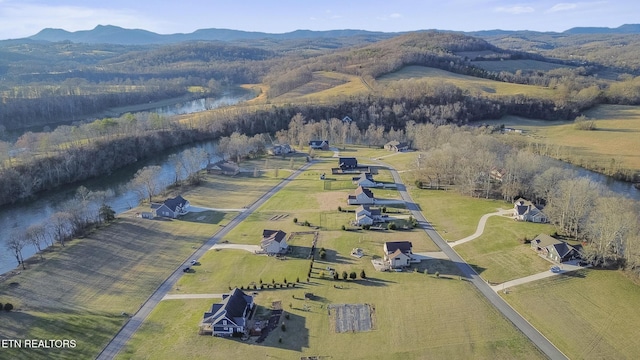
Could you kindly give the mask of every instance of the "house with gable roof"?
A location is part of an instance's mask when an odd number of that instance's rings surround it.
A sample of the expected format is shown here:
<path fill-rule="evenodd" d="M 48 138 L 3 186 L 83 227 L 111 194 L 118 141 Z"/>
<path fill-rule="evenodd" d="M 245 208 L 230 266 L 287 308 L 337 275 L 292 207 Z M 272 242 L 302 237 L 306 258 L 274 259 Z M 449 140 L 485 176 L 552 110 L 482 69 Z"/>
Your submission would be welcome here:
<path fill-rule="evenodd" d="M 366 188 L 377 187 L 381 186 L 381 184 L 376 183 L 373 178 L 372 174 L 368 172 L 364 172 L 359 175 L 361 176 L 353 177 L 352 178 L 352 183 L 356 185 L 361 186 Z"/>
<path fill-rule="evenodd" d="M 174 198 L 167 199 L 162 203 L 152 203 L 151 208 L 153 215 L 159 217 L 177 218 L 178 216 L 186 214 L 190 205 L 190 203 L 180 195 L 179 195 Z"/>
<path fill-rule="evenodd" d="M 248 331 L 247 323 L 253 314 L 255 305 L 252 296 L 246 294 L 236 287 L 230 294 L 224 294 L 221 302 L 213 304 L 210 311 L 204 313 L 203 318 L 200 324 L 200 334 L 210 334 L 213 336 L 227 337 L 244 334 Z"/>
<path fill-rule="evenodd" d="M 351 205 L 375 204 L 375 200 L 372 192 L 368 189 L 359 186 L 355 191 L 353 195 L 348 195 L 347 202 L 350 206 Z"/>
<path fill-rule="evenodd" d="M 391 242 L 385 242 L 383 246 L 385 263 L 387 263 L 389 267 L 393 269 L 402 268 L 410 265 L 412 261 L 412 243 L 409 241 L 395 241 Z"/>
<path fill-rule="evenodd" d="M 367 205 L 360 205 L 355 211 L 356 222 L 355 220 L 356 225 L 371 225 L 374 223 L 384 222 L 384 219 L 380 209 L 372 209 Z"/>
<path fill-rule="evenodd" d="M 261 242 L 261 247 L 263 252 L 269 255 L 275 255 L 287 253 L 288 245 L 286 240 L 287 234 L 280 230 L 268 230 L 263 230 L 263 234 Z"/>
<path fill-rule="evenodd" d="M 327 140 L 312 140 L 308 142 L 311 149 L 320 150 L 329 150 L 329 141 Z"/>
<path fill-rule="evenodd" d="M 577 249 L 563 241 L 554 238 L 546 234 L 540 234 L 531 241 L 531 248 L 543 256 L 554 261 L 559 263 L 571 260 L 580 257 L 579 253 Z"/>
<path fill-rule="evenodd" d="M 384 145 L 384 148 L 389 151 L 400 152 L 409 150 L 409 146 L 408 143 L 404 142 L 400 142 L 395 140 L 391 141 L 390 141 Z"/>
<path fill-rule="evenodd" d="M 548 222 L 547 216 L 530 201 L 526 200 L 522 198 L 515 201 L 514 208 L 514 217 L 516 220 L 532 222 L 537 223 L 544 223 Z"/>

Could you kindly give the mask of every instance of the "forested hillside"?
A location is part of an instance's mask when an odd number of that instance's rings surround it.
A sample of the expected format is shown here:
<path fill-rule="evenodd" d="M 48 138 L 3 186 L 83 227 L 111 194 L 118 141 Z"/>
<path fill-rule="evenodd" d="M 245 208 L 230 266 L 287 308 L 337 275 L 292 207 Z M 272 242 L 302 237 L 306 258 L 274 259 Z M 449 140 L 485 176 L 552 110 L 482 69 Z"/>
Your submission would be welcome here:
<path fill-rule="evenodd" d="M 222 86 L 254 83 L 266 90 L 266 100 L 256 100 L 252 106 L 238 106 L 189 116 L 187 120 L 146 114 L 126 115 L 119 118 L 61 126 L 42 133 L 26 133 L 18 139 L 0 142 L 0 203 L 13 202 L 59 185 L 109 173 L 115 169 L 166 148 L 198 140 L 211 139 L 237 132 L 251 136 L 262 133 L 274 134 L 286 128 L 292 116 L 298 113 L 308 119 L 317 121 L 352 117 L 356 128 L 364 132 L 372 126 L 383 131 L 404 128 L 407 123 L 466 124 L 512 115 L 549 120 L 571 119 L 598 103 L 640 104 L 640 80 L 628 75 L 618 80 L 600 79 L 593 70 L 607 68 L 602 64 L 583 66 L 570 60 L 549 60 L 538 54 L 502 49 L 481 39 L 450 32 L 425 31 L 401 35 L 371 43 L 371 37 L 325 39 L 313 48 L 303 39 L 281 40 L 272 50 L 262 41 L 244 41 L 242 45 L 218 42 L 192 42 L 158 46 L 91 45 L 70 43 L 4 42 L 0 44 L 3 80 L 0 84 L 0 129 L 23 129 L 29 126 L 81 120 L 108 108 L 188 95 L 195 96 L 215 95 Z M 514 94 L 472 93 L 445 80 L 436 82 L 420 78 L 378 82 L 379 77 L 399 71 L 408 66 L 430 67 L 495 81 L 522 84 L 525 92 Z M 335 73 L 361 80 L 365 92 L 341 94 L 315 102 L 311 94 L 303 100 L 282 96 L 311 82 L 317 72 Z M 522 70 L 512 65 L 523 60 L 531 64 L 554 64 L 547 68 Z M 505 67 L 482 68 L 480 64 L 488 61 Z M 553 96 L 539 96 L 538 88 L 548 89 Z"/>

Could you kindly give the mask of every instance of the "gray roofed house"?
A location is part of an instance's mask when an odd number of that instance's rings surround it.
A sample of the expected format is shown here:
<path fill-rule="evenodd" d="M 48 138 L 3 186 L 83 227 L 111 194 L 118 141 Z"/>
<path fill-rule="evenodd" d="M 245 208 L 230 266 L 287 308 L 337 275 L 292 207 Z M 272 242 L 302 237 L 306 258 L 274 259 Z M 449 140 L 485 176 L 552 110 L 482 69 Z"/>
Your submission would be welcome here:
<path fill-rule="evenodd" d="M 343 170 L 348 169 L 353 169 L 358 167 L 358 162 L 356 158 L 354 157 L 340 157 L 338 161 L 339 168 Z"/>
<path fill-rule="evenodd" d="M 203 318 L 200 324 L 200 334 L 209 334 L 216 336 L 228 337 L 237 334 L 244 334 L 248 330 L 247 326 L 247 322 L 251 317 L 253 313 L 254 305 L 253 297 L 236 288 L 229 294 L 223 295 L 223 300 L 219 303 L 213 304 L 211 310 L 204 313 Z"/>
<path fill-rule="evenodd" d="M 579 257 L 578 251 L 572 246 L 563 241 L 554 238 L 546 234 L 540 234 L 531 241 L 531 248 L 543 256 L 557 262 L 564 262 Z"/>
<path fill-rule="evenodd" d="M 548 219 L 544 213 L 539 209 L 530 201 L 521 198 L 516 200 L 514 204 L 514 218 L 517 220 L 532 222 L 537 223 L 544 223 L 548 222 Z"/>
<path fill-rule="evenodd" d="M 390 141 L 383 146 L 386 150 L 398 152 L 405 151 L 409 150 L 409 146 L 408 143 L 404 142 L 400 142 L 395 140 L 391 141 Z"/>
<path fill-rule="evenodd" d="M 355 191 L 353 195 L 348 195 L 347 202 L 350 206 L 351 205 L 374 204 L 375 200 L 372 192 L 368 189 L 359 186 Z"/>
<path fill-rule="evenodd" d="M 222 160 L 224 161 L 219 161 L 215 163 L 208 164 L 206 169 L 208 174 L 219 174 L 233 176 L 238 174 L 240 170 L 239 166 L 235 162 L 230 161 Z"/>
<path fill-rule="evenodd" d="M 154 216 L 163 217 L 176 218 L 180 215 L 187 214 L 190 203 L 180 195 L 179 195 L 174 198 L 166 199 L 162 204 L 156 203 L 151 203 L 151 209 Z"/>
<path fill-rule="evenodd" d="M 288 246 L 286 239 L 287 234 L 280 230 L 272 230 L 265 229 L 263 232 L 263 236 L 261 242 L 261 247 L 263 251 L 267 254 L 272 255 L 283 254 L 287 252 Z"/>
<path fill-rule="evenodd" d="M 311 149 L 322 150 L 328 150 L 329 148 L 329 141 L 327 140 L 312 140 L 308 142 Z"/>
<path fill-rule="evenodd" d="M 412 243 L 409 241 L 395 241 L 391 242 L 385 242 L 384 245 L 384 250 L 386 255 L 392 254 L 393 253 L 397 250 L 399 250 L 405 254 L 408 255 L 412 254 Z"/>

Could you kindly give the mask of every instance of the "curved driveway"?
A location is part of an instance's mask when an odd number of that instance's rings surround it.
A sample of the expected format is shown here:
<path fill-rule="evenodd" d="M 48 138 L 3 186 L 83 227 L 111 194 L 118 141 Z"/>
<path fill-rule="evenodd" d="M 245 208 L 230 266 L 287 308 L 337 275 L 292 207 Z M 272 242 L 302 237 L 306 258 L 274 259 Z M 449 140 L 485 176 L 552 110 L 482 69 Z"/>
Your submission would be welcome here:
<path fill-rule="evenodd" d="M 183 273 L 181 269 L 185 266 L 187 266 L 190 259 L 198 259 L 208 251 L 215 244 L 225 236 L 236 226 L 244 220 L 266 201 L 313 163 L 311 162 L 306 164 L 283 180 L 262 196 L 255 202 L 232 220 L 192 254 L 187 261 L 175 270 L 156 290 L 120 330 L 112 340 L 107 345 L 98 356 L 97 359 L 102 360 L 113 359 L 121 350 L 132 336 L 138 329 L 149 314 L 174 286 Z"/>
<path fill-rule="evenodd" d="M 546 355 L 551 359 L 567 359 L 567 357 L 525 319 L 518 313 L 495 292 L 475 271 L 471 266 L 464 261 L 442 237 L 438 234 L 430 223 L 425 219 L 416 203 L 414 203 L 397 171 L 393 168 L 389 167 L 394 180 L 398 186 L 398 190 L 407 207 L 420 226 L 442 251 L 446 255 L 455 263 L 462 273 L 465 278 L 469 279 L 489 302 L 499 311 L 541 350 Z"/>

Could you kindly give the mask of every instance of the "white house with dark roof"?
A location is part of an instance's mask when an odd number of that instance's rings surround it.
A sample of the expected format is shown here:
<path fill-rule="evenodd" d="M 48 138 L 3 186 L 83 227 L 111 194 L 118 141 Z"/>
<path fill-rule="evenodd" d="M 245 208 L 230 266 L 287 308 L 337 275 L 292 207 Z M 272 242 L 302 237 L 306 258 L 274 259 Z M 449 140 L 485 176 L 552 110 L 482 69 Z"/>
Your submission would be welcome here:
<path fill-rule="evenodd" d="M 514 202 L 514 217 L 516 220 L 532 222 L 537 223 L 544 223 L 548 222 L 548 219 L 544 213 L 539 209 L 530 201 L 520 198 Z"/>
<path fill-rule="evenodd" d="M 211 310 L 204 313 L 203 318 L 200 324 L 200 334 L 210 334 L 214 336 L 229 337 L 246 333 L 248 329 L 247 322 L 252 316 L 254 308 L 254 304 L 253 297 L 236 288 L 229 294 L 224 294 L 221 302 L 212 305 Z"/>
<path fill-rule="evenodd" d="M 409 150 L 409 146 L 408 143 L 404 142 L 400 142 L 395 140 L 391 141 L 390 141 L 383 146 L 387 150 L 396 152 L 400 152 Z"/>
<path fill-rule="evenodd" d="M 353 184 L 367 188 L 378 187 L 382 185 L 377 183 L 376 183 L 373 178 L 373 174 L 366 172 L 362 172 L 359 176 L 355 177 L 352 177 L 352 182 Z"/>
<path fill-rule="evenodd" d="M 356 225 L 371 225 L 374 223 L 385 222 L 380 209 L 372 209 L 367 205 L 362 205 L 355 209 Z"/>
<path fill-rule="evenodd" d="M 364 205 L 362 204 L 370 205 L 375 203 L 375 199 L 371 190 L 359 186 L 352 195 L 348 195 L 347 202 L 350 205 Z"/>
<path fill-rule="evenodd" d="M 392 242 L 385 242 L 383 246 L 385 263 L 387 263 L 390 268 L 400 268 L 408 266 L 413 262 L 418 262 L 420 260 L 414 261 L 412 254 L 412 243 L 409 241 L 394 241 Z"/>
<path fill-rule="evenodd" d="M 286 239 L 287 235 L 286 233 L 280 230 L 268 230 L 263 230 L 263 234 L 261 242 L 261 247 L 264 253 L 271 255 L 283 254 L 287 252 L 288 246 Z"/>
<path fill-rule="evenodd" d="M 180 215 L 183 215 L 187 213 L 190 206 L 190 203 L 180 195 L 179 195 L 174 198 L 166 199 L 162 204 L 158 203 L 151 203 L 151 209 L 154 216 L 161 217 L 176 218 Z"/>

